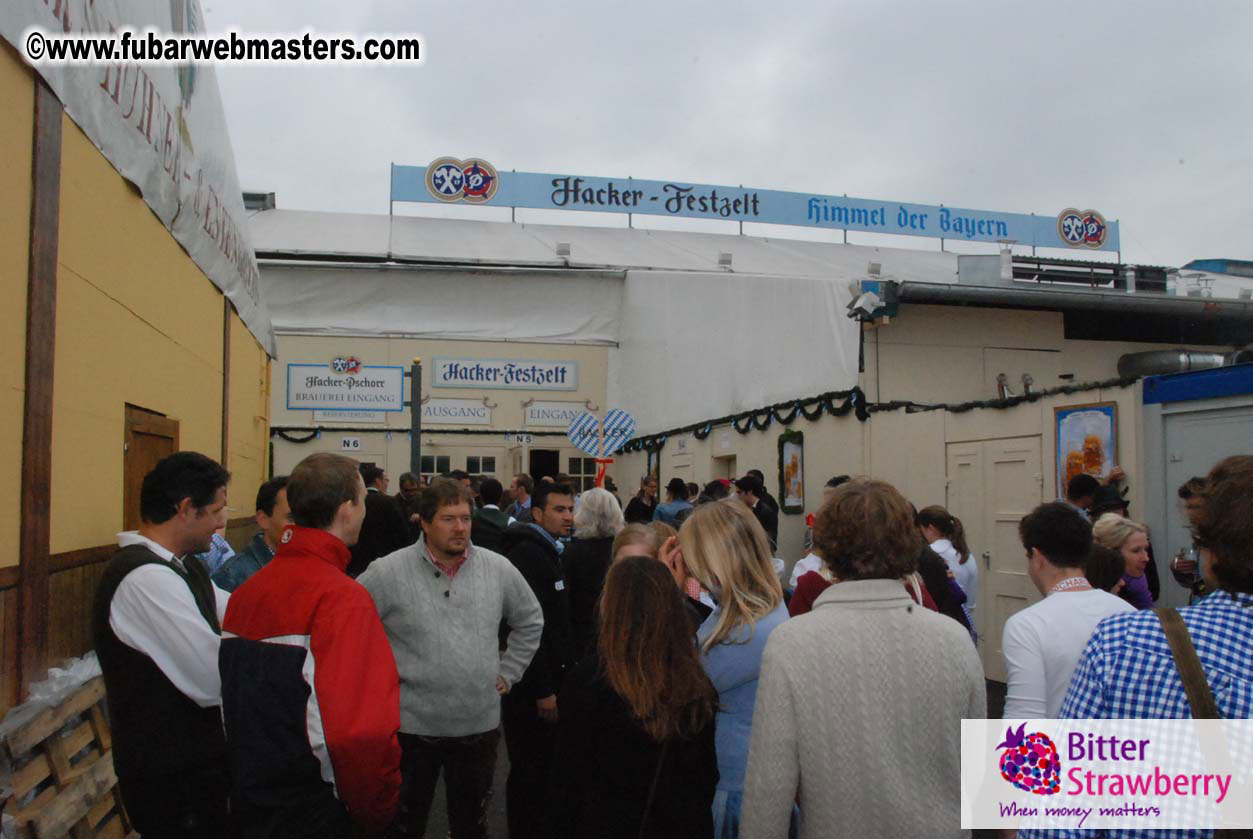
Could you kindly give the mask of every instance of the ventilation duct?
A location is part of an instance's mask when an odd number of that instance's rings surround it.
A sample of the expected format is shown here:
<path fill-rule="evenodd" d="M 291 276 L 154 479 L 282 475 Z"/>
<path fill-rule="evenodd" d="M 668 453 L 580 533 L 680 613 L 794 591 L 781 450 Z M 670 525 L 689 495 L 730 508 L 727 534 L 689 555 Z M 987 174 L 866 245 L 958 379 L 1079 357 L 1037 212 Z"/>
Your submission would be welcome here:
<path fill-rule="evenodd" d="M 1221 353 L 1180 350 L 1151 351 L 1126 354 L 1119 358 L 1117 369 L 1120 377 L 1127 378 L 1210 369 L 1236 364 L 1253 362 L 1253 350 L 1246 349 L 1225 354 Z"/>

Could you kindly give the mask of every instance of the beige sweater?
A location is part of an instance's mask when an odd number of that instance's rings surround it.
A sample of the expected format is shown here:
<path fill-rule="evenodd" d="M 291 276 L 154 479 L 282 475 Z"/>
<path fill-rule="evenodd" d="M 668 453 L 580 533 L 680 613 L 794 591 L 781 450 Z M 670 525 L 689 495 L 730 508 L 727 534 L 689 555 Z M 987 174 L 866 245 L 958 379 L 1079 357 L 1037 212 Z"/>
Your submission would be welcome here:
<path fill-rule="evenodd" d="M 835 584 L 820 595 L 812 612 L 784 623 L 771 634 L 764 653 L 754 713 L 740 830 L 741 839 L 785 839 L 793 800 L 799 796 L 802 839 L 969 835 L 960 830 L 960 719 L 986 717 L 985 684 L 980 662 L 968 632 L 954 620 L 913 604 L 898 580 L 865 580 Z"/>

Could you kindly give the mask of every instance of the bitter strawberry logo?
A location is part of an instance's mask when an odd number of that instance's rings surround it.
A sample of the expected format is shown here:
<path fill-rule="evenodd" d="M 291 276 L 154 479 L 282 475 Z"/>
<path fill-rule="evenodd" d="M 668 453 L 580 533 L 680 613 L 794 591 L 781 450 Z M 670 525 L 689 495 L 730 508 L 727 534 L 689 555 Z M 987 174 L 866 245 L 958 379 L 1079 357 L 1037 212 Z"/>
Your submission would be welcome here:
<path fill-rule="evenodd" d="M 1039 795 L 1055 795 L 1060 789 L 1060 763 L 1056 746 L 1048 736 L 1040 731 L 1024 735 L 1026 724 L 1022 723 L 1016 731 L 1011 727 L 1007 729 L 1004 741 L 995 748 L 1004 750 L 1001 755 L 999 765 L 1002 777 L 1017 788 Z"/>

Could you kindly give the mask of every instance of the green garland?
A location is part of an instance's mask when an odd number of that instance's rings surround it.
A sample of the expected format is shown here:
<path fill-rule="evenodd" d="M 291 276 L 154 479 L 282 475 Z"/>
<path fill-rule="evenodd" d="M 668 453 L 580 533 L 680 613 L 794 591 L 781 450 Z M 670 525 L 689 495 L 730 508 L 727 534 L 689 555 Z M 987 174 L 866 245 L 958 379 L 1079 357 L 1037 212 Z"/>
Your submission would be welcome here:
<path fill-rule="evenodd" d="M 942 410 L 953 413 L 962 413 L 981 408 L 1001 410 L 1060 394 L 1070 394 L 1108 388 L 1125 388 L 1137 382 L 1140 377 L 1127 377 L 1082 384 L 1065 385 L 1045 390 L 1002 398 L 951 403 L 924 403 L 907 400 L 869 403 L 859 386 L 845 391 L 834 391 L 742 412 L 635 438 L 618 450 L 622 453 L 660 450 L 670 435 L 690 433 L 698 440 L 705 440 L 716 426 L 729 425 L 742 435 L 754 430 L 765 431 L 775 422 L 788 427 L 799 416 L 810 422 L 817 421 L 824 413 L 838 418 L 853 412 L 860 422 L 868 421 L 871 414 L 905 409 L 909 413 Z"/>

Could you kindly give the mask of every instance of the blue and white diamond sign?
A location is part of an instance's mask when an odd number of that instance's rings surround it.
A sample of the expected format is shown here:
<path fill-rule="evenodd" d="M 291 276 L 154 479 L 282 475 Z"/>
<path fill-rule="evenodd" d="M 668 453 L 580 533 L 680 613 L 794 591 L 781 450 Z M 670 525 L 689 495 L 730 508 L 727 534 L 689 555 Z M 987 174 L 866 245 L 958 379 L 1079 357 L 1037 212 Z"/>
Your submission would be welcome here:
<path fill-rule="evenodd" d="M 590 412 L 585 411 L 575 416 L 568 427 L 567 435 L 572 444 L 581 451 L 598 458 L 604 458 L 616 452 L 632 438 L 635 428 L 635 421 L 631 415 L 619 408 L 608 411 L 603 421 Z"/>

